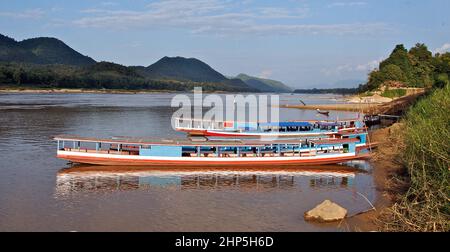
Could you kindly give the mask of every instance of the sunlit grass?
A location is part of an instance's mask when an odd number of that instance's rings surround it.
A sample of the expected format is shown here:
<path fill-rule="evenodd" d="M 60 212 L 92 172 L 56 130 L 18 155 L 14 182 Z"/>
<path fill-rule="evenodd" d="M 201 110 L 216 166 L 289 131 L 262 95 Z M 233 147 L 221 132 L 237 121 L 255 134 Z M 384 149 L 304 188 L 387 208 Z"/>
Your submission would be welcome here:
<path fill-rule="evenodd" d="M 449 184 L 450 152 L 450 89 L 448 85 L 442 89 L 436 89 L 432 93 L 415 104 L 408 112 L 405 120 L 404 143 L 404 150 L 400 155 L 407 169 L 407 175 L 405 179 L 411 185 L 405 195 L 389 209 L 387 220 L 385 224 L 385 229 L 391 231 L 450 231 L 450 189 Z"/>

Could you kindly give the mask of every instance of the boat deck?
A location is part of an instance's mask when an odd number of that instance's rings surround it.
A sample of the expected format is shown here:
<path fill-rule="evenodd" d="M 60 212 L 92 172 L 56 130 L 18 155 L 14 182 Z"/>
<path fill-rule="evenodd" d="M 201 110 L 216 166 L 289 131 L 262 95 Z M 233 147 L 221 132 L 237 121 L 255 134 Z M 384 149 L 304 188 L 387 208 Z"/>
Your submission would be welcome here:
<path fill-rule="evenodd" d="M 98 143 L 117 144 L 140 145 L 150 145 L 173 146 L 195 146 L 228 147 L 243 146 L 262 147 L 268 145 L 287 144 L 298 145 L 301 141 L 298 139 L 277 139 L 269 141 L 267 140 L 250 140 L 240 139 L 232 140 L 228 139 L 224 140 L 220 140 L 194 141 L 187 139 L 162 139 L 162 140 L 143 138 L 136 138 L 114 137 L 109 139 L 105 138 L 95 138 L 83 137 L 68 135 L 61 135 L 54 137 L 54 140 L 59 141 L 85 142 Z M 324 144 L 351 143 L 355 143 L 359 141 L 358 139 L 351 139 L 329 138 L 331 139 L 310 140 L 311 143 Z"/>

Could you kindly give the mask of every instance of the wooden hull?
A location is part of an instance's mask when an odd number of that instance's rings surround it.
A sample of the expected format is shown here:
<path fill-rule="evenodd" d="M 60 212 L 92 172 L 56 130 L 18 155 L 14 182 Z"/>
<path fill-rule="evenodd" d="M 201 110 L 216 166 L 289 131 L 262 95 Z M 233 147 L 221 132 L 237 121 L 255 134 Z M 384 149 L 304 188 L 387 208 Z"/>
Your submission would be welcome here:
<path fill-rule="evenodd" d="M 263 173 L 270 174 L 270 173 L 277 174 L 289 173 L 290 174 L 297 172 L 298 173 L 313 174 L 325 174 L 332 173 L 345 175 L 347 174 L 362 173 L 367 172 L 350 166 L 338 164 L 340 165 L 314 165 L 297 167 L 287 166 L 260 165 L 256 166 L 249 165 L 236 167 L 216 166 L 209 166 L 200 168 L 194 165 L 179 167 L 169 167 L 162 165 L 132 167 L 134 166 L 106 166 L 82 164 L 76 164 L 69 168 L 65 168 L 58 171 L 58 175 L 71 174 L 71 173 L 80 174 L 98 174 L 103 172 L 109 174 L 117 173 L 116 174 L 141 173 L 164 174 L 192 174 L 227 173 L 231 174 L 235 173 L 244 174 L 259 174 Z"/>
<path fill-rule="evenodd" d="M 291 137 L 289 138 L 298 137 L 309 137 L 330 136 L 342 134 L 351 133 L 359 129 L 353 128 L 341 129 L 336 132 L 332 131 L 314 132 L 258 132 L 244 131 L 240 132 L 236 131 L 212 130 L 204 129 L 180 128 L 177 128 L 176 131 L 184 132 L 192 136 L 208 136 L 213 137 L 246 138 L 284 138 Z"/>
<path fill-rule="evenodd" d="M 199 167 L 222 166 L 230 166 L 235 167 L 239 166 L 260 165 L 272 165 L 293 166 L 312 165 L 335 164 L 358 159 L 363 159 L 368 157 L 368 155 L 356 155 L 352 153 L 334 154 L 314 156 L 276 157 L 240 157 L 236 158 L 226 157 L 155 157 L 131 155 L 117 155 L 90 153 L 63 151 L 58 151 L 57 157 L 63 159 L 76 163 L 86 164 L 105 165 L 150 166 L 159 166 L 178 167 L 191 166 Z"/>

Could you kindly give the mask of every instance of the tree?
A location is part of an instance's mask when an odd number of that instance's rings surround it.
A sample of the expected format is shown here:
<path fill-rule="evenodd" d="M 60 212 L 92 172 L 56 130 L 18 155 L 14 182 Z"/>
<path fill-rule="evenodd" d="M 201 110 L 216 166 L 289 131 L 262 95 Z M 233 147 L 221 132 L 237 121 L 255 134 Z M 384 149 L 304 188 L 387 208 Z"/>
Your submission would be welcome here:
<path fill-rule="evenodd" d="M 433 74 L 434 70 L 433 59 L 432 53 L 428 50 L 427 46 L 423 44 L 417 43 L 414 47 L 410 49 L 409 53 L 411 61 L 413 68 L 412 76 L 410 76 L 409 82 L 410 86 L 419 87 L 431 87 L 433 84 Z"/>
<path fill-rule="evenodd" d="M 23 69 L 19 67 L 15 69 L 13 75 L 13 79 L 16 83 L 16 84 L 20 85 L 22 81 L 24 73 Z"/>
<path fill-rule="evenodd" d="M 447 74 L 446 73 L 442 73 L 437 76 L 434 86 L 435 84 L 435 87 L 442 88 L 448 85 L 449 85 L 449 78 Z"/>
<path fill-rule="evenodd" d="M 398 81 L 405 82 L 407 79 L 404 72 L 402 70 L 399 66 L 392 64 L 390 64 L 386 66 L 381 70 L 381 78 L 383 82 L 391 80 L 392 81 Z"/>
<path fill-rule="evenodd" d="M 391 65 L 395 65 L 399 67 L 401 69 L 405 76 L 405 82 L 409 82 L 413 77 L 413 66 L 409 55 L 407 50 L 405 49 L 404 45 L 400 44 L 401 45 L 397 45 L 391 54 L 387 59 L 380 63 L 380 70 L 382 71 L 386 66 Z"/>
<path fill-rule="evenodd" d="M 436 54 L 435 58 L 434 59 L 433 64 L 435 68 L 435 72 L 438 73 L 447 73 L 447 75 L 450 75 L 450 52 L 446 52 L 448 53 L 440 54 Z"/>
<path fill-rule="evenodd" d="M 416 58 L 418 60 L 422 62 L 431 62 L 431 61 L 433 57 L 431 52 L 430 52 L 425 44 L 417 43 L 415 46 L 410 49 L 409 54 L 410 54 Z"/>

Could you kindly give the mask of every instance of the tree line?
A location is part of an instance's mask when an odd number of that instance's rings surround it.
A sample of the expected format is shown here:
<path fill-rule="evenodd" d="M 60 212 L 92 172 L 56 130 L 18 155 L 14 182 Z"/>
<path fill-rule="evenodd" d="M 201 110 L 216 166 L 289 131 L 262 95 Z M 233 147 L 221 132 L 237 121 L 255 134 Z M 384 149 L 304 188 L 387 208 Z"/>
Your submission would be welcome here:
<path fill-rule="evenodd" d="M 164 80 L 154 80 L 146 78 L 139 74 L 133 68 L 107 62 L 101 62 L 93 65 L 84 67 L 56 64 L 48 65 L 44 65 L 25 63 L 0 63 L 0 85 L 17 88 L 70 88 L 93 89 L 112 89 L 135 90 L 160 90 L 187 91 L 191 90 L 196 86 L 200 86 L 206 91 L 227 91 L 231 92 L 246 91 L 245 87 L 240 87 L 229 85 L 225 83 L 196 82 L 190 81 Z"/>

